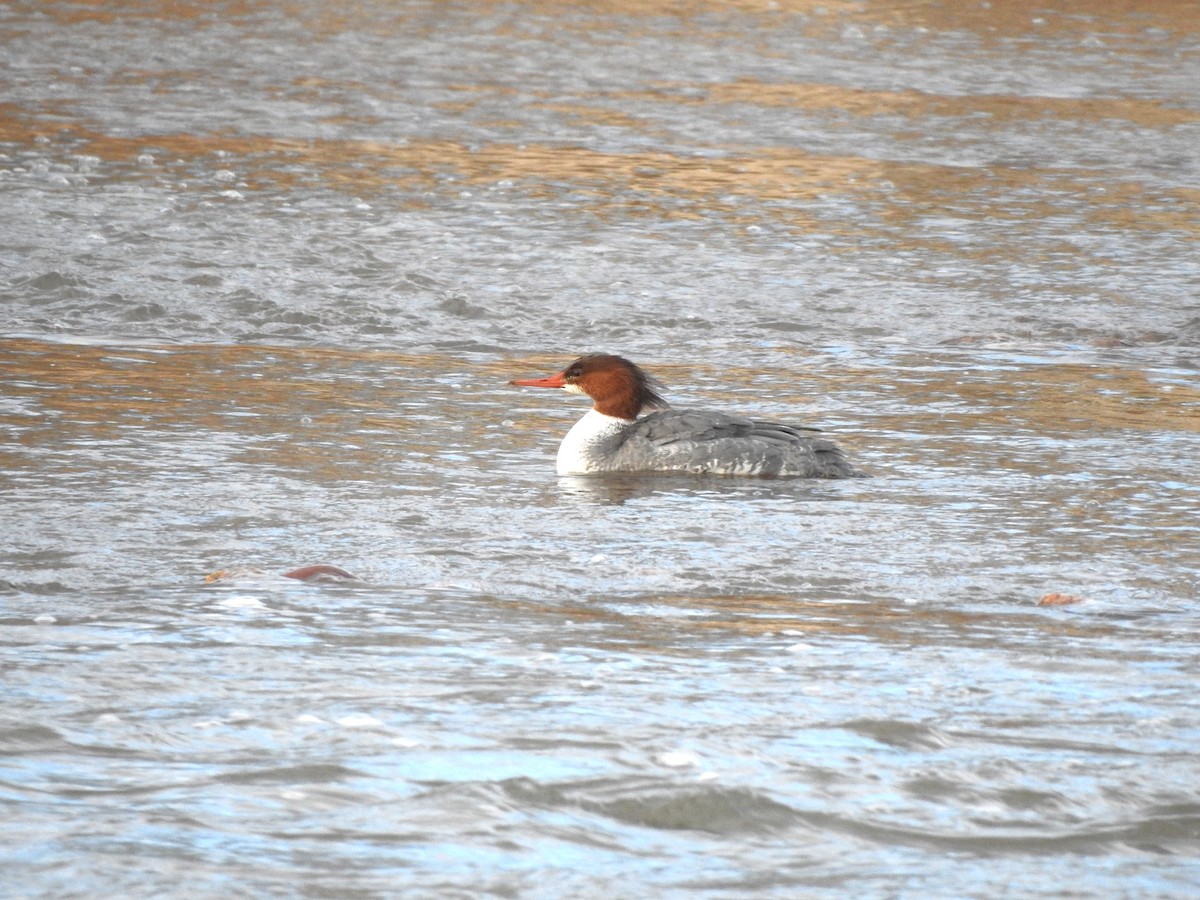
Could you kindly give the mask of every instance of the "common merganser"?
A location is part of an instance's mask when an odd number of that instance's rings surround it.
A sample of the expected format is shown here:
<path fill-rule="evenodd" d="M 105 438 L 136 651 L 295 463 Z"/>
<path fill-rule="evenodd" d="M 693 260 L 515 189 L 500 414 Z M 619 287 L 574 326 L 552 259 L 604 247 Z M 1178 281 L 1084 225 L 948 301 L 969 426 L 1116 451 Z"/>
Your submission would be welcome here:
<path fill-rule="evenodd" d="M 836 443 L 813 434 L 817 429 L 791 426 L 709 411 L 676 411 L 660 396 L 661 385 L 635 364 L 617 355 L 591 354 L 580 357 L 556 375 L 543 378 L 512 380 L 512 385 L 555 388 L 589 396 L 595 404 L 569 431 L 558 450 L 556 467 L 558 475 L 579 475 L 610 472 L 675 472 L 770 477 L 839 478 L 863 476 L 846 459 Z"/>

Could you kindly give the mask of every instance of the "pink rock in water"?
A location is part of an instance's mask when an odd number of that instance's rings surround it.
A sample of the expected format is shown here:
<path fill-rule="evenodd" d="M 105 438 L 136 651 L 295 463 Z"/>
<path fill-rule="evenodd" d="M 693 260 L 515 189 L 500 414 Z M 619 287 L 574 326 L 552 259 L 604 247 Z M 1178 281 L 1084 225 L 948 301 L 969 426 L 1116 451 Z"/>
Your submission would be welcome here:
<path fill-rule="evenodd" d="M 305 581 L 316 579 L 328 579 L 337 580 L 346 579 L 357 580 L 356 576 L 339 567 L 327 564 L 316 564 L 302 567 L 283 573 L 284 577 Z"/>
<path fill-rule="evenodd" d="M 281 577 L 303 581 L 326 581 L 357 580 L 356 576 L 339 567 L 327 564 L 314 564 L 300 567 L 280 574 L 272 573 L 257 567 L 242 567 L 220 570 L 205 576 L 205 583 L 213 583 L 231 581 L 259 581 L 275 579 Z"/>

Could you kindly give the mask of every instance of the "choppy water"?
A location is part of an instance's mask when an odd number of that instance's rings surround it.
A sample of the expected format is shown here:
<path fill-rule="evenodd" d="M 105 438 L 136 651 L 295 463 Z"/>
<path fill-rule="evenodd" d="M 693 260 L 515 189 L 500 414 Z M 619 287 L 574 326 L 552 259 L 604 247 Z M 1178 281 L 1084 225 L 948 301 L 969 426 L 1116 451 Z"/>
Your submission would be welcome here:
<path fill-rule="evenodd" d="M 1195 701 L 1200 555 L 1200 16 L 1190 1 L 1128 9 L 1096 0 L 1030 14 L 1024 4 L 832 3 L 135 3 L 121 7 L 53 1 L 0 6 L 0 517 L 0 887 L 6 896 L 994 896 L 1189 897 L 1200 891 L 1200 708 Z M 552 453 L 582 406 L 576 398 L 507 386 L 591 350 L 623 352 L 655 370 L 675 401 L 818 424 L 875 477 L 845 482 L 555 478 Z M 317 561 L 347 567 L 357 582 L 297 582 L 278 574 Z M 1085 598 L 1066 607 L 1036 605 L 1050 591 Z"/>

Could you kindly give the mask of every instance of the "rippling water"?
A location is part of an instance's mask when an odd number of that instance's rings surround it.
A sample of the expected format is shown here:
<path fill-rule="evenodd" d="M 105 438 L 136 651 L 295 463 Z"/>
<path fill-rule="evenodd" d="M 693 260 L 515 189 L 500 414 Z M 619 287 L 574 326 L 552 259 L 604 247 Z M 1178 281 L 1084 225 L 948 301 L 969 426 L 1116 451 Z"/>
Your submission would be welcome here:
<path fill-rule="evenodd" d="M 1 6 L 0 215 L 0 888 L 9 896 L 995 896 L 1193 897 L 1200 889 L 1199 618 L 1200 458 L 1200 17 L 1193 3 L 1029 5 L 843 2 L 175 3 L 46 2 Z M 507 386 L 595 349 L 626 353 L 661 376 L 674 403 L 732 409 L 824 427 L 873 478 L 840 482 L 555 477 L 553 451 L 582 406 L 576 398 Z M 281 573 L 318 562 L 345 567 L 357 579 L 288 580 Z"/>

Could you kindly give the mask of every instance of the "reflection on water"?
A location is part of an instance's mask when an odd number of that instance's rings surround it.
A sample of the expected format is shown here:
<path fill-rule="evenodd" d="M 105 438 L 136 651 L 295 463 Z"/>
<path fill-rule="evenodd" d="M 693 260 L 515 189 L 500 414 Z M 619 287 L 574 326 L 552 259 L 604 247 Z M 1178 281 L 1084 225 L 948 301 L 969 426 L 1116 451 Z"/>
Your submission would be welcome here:
<path fill-rule="evenodd" d="M 598 2 L 93 4 L 52 2 L 4 8 L 6 94 L 0 106 L 0 488 L 4 711 L 0 719 L 1 886 L 14 895 L 278 894 L 479 896 L 713 895 L 1036 895 L 1063 883 L 1088 896 L 1187 896 L 1200 878 L 1194 682 L 1200 495 L 1194 477 L 1200 409 L 1196 376 L 1200 109 L 1196 5 L 1180 0 L 1139 8 L 1097 0 L 1037 11 L 1022 3 Z M 583 406 L 577 398 L 523 394 L 506 382 L 598 349 L 626 353 L 662 377 L 674 405 L 724 408 L 826 429 L 874 478 L 841 482 L 555 477 L 553 452 Z M 344 567 L 356 580 L 282 577 L 314 564 Z M 1050 591 L 1084 598 L 1068 607 L 1036 606 Z"/>
<path fill-rule="evenodd" d="M 18 332 L 392 343 L 415 349 L 541 350 L 617 343 L 650 352 L 663 336 L 732 353 L 760 343 L 949 342 L 1194 345 L 1197 214 L 1195 12 L 1185 3 L 1126 13 L 1099 2 L 1066 16 L 1003 2 L 967 11 L 922 4 L 613 5 L 355 4 L 332 16 L 310 4 L 219 5 L 207 14 L 156 5 L 133 14 L 52 3 L 24 23 L 10 46 L 17 83 L 0 116 L 14 265 L 4 296 Z M 160 51 L 173 59 L 170 69 L 146 65 Z"/>

